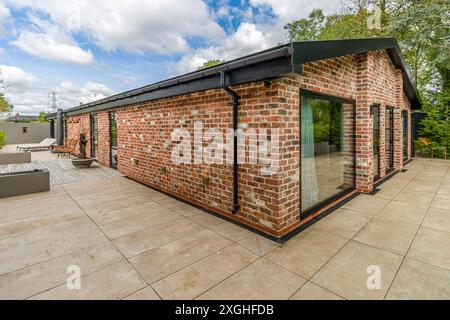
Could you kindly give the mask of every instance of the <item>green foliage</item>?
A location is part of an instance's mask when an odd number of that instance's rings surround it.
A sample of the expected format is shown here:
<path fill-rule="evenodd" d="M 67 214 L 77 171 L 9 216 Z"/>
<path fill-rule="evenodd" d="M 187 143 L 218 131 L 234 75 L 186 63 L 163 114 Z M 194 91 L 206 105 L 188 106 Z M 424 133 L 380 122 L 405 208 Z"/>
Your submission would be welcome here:
<path fill-rule="evenodd" d="M 314 142 L 317 143 L 326 142 L 330 144 L 339 145 L 341 144 L 341 111 L 340 107 L 338 103 L 331 102 L 323 100 L 319 100 L 311 99 L 309 103 L 310 103 L 313 108 L 314 134 Z"/>
<path fill-rule="evenodd" d="M 6 139 L 6 133 L 4 131 L 0 130 L 0 149 L 1 149 L 7 144 Z"/>
<path fill-rule="evenodd" d="M 7 98 L 4 94 L 0 93 L 0 114 L 7 113 L 11 112 L 12 110 L 12 106 L 8 99 Z"/>
<path fill-rule="evenodd" d="M 200 67 L 196 70 L 201 70 L 206 69 L 213 66 L 223 63 L 225 61 L 214 59 L 212 60 L 210 60 L 206 62 Z"/>
<path fill-rule="evenodd" d="M 295 20 L 283 27 L 291 41 L 367 38 L 376 37 L 393 37 L 397 39 L 407 62 L 412 69 L 412 76 L 418 85 L 418 89 L 424 103 L 427 115 L 423 121 L 424 128 L 421 133 L 425 140 L 417 141 L 416 147 L 432 156 L 449 158 L 450 94 L 450 1 L 446 0 L 422 0 L 418 1 L 404 0 L 345 0 L 340 14 L 325 16 L 320 9 L 314 9 L 307 18 Z M 380 28 L 369 28 L 368 22 L 375 16 L 376 12 L 369 10 L 370 6 L 379 8 Z M 320 129 L 320 124 L 316 133 L 319 138 L 326 132 L 327 128 Z"/>
<path fill-rule="evenodd" d="M 425 151 L 428 156 L 449 159 L 450 153 L 450 91 L 437 95 L 433 106 L 429 106 L 425 107 L 426 117 L 421 121 L 422 129 L 419 133 L 425 139 L 420 139 L 414 143 L 419 151 Z"/>
<path fill-rule="evenodd" d="M 450 6 L 450 2 L 446 0 L 424 0 L 415 2 L 401 0 L 402 5 L 398 10 L 395 17 L 392 21 L 390 26 L 390 30 L 399 40 L 402 48 L 413 69 L 413 75 L 417 80 L 420 88 L 427 93 L 431 90 L 441 87 L 444 91 L 449 89 L 450 83 L 450 36 L 450 22 L 449 18 Z M 437 82 L 435 78 L 439 78 Z"/>
<path fill-rule="evenodd" d="M 38 122 L 42 123 L 46 123 L 48 122 L 46 118 L 47 114 L 48 113 L 43 112 L 40 112 L 38 116 Z"/>
<path fill-rule="evenodd" d="M 292 41 L 300 41 L 319 40 L 321 37 L 321 32 L 324 27 L 326 22 L 326 18 L 321 9 L 313 9 L 308 18 L 295 20 L 285 25 L 283 29 L 287 31 L 289 39 Z"/>

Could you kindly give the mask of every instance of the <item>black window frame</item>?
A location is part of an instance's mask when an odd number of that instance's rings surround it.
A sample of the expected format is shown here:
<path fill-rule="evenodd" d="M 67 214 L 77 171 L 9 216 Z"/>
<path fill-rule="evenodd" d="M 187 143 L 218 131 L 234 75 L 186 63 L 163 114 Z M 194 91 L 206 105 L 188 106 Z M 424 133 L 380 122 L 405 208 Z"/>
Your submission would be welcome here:
<path fill-rule="evenodd" d="M 98 113 L 93 113 L 91 114 L 90 115 L 90 131 L 91 157 L 92 158 L 96 160 L 98 159 L 98 128 Z M 96 156 L 94 158 L 94 134 L 93 136 L 94 131 L 93 129 L 94 119 L 96 119 L 97 123 L 96 122 L 97 138 Z"/>
<path fill-rule="evenodd" d="M 408 159 L 408 132 L 410 128 L 409 121 L 409 117 L 408 110 L 401 110 L 402 132 L 402 154 L 403 162 L 406 162 Z M 405 126 L 406 123 L 406 128 Z"/>
<path fill-rule="evenodd" d="M 114 113 L 114 119 L 116 126 L 116 136 L 117 150 L 118 152 L 118 148 L 117 129 L 117 111 L 113 110 L 108 112 L 109 126 L 109 155 L 110 167 L 114 169 L 117 169 L 118 167 L 118 162 L 117 160 L 115 164 L 113 164 L 113 157 L 112 152 L 113 148 L 112 143 L 112 129 L 111 131 L 112 125 L 112 116 Z"/>
<path fill-rule="evenodd" d="M 305 89 L 299 89 L 299 145 L 300 149 L 299 156 L 299 185 L 298 187 L 300 191 L 299 196 L 300 205 L 299 212 L 299 216 L 300 220 L 303 220 L 320 210 L 334 202 L 355 191 L 357 179 L 356 172 L 356 100 L 352 99 L 348 99 L 336 96 L 316 92 Z M 301 208 L 301 200 L 302 170 L 302 157 L 301 152 L 302 148 L 301 137 L 302 139 L 301 122 L 301 109 L 302 107 L 301 102 L 303 97 L 317 99 L 323 99 L 344 104 L 349 104 L 353 106 L 353 151 L 354 149 L 353 164 L 353 188 L 344 190 L 330 197 L 303 211 Z"/>
<path fill-rule="evenodd" d="M 375 114 L 374 115 L 376 109 L 377 113 L 376 115 L 377 119 L 377 123 L 378 127 L 376 130 L 378 133 L 378 143 L 377 150 L 376 150 L 378 154 L 378 162 L 377 169 L 378 175 L 375 175 L 375 172 L 372 173 L 374 174 L 373 181 L 374 183 L 380 179 L 381 177 L 381 148 L 380 129 L 381 125 L 380 120 L 381 108 L 381 104 L 372 104 L 370 107 L 370 113 L 372 117 L 372 144 L 374 144 L 375 130 L 373 126 L 374 120 L 373 121 Z M 372 155 L 373 157 L 372 161 L 373 159 L 374 161 L 375 153 L 375 149 L 373 145 Z"/>
<path fill-rule="evenodd" d="M 387 105 L 389 106 L 386 106 L 386 111 L 385 118 L 387 115 L 389 111 L 390 115 L 390 130 L 391 130 L 389 142 L 391 155 L 390 158 L 390 162 L 388 167 L 386 167 L 386 172 L 387 174 L 393 172 L 395 169 L 395 163 L 394 159 L 395 155 L 394 145 L 395 125 L 395 107 L 391 106 Z M 386 151 L 386 147 L 385 149 L 385 159 L 387 155 Z M 385 131 L 387 132 L 387 127 L 385 127 Z M 386 139 L 387 135 L 385 132 L 385 137 Z M 385 138 L 385 143 L 386 145 L 387 141 Z M 385 120 L 386 122 L 386 117 Z"/>

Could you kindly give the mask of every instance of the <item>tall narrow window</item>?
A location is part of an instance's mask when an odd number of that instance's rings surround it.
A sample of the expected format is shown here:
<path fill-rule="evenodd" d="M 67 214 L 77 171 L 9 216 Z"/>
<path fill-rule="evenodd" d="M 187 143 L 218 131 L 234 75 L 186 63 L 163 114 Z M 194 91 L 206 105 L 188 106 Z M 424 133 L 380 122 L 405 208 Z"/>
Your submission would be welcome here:
<path fill-rule="evenodd" d="M 393 170 L 394 166 L 394 108 L 390 107 L 386 107 L 386 118 L 385 116 L 386 123 L 385 127 L 386 127 L 385 141 L 386 159 L 386 163 L 387 171 L 389 172 Z"/>
<path fill-rule="evenodd" d="M 63 135 L 64 133 L 63 137 L 65 141 L 68 137 L 68 132 L 67 121 L 68 120 L 64 119 L 63 124 Z"/>
<path fill-rule="evenodd" d="M 408 158 L 408 112 L 405 110 L 402 111 L 403 136 L 403 161 L 406 161 Z"/>
<path fill-rule="evenodd" d="M 354 105 L 335 98 L 320 96 L 302 91 L 301 106 L 301 173 L 301 203 L 302 217 L 306 216 L 322 206 L 355 187 L 354 124 Z"/>
<path fill-rule="evenodd" d="M 379 130 L 380 126 L 379 122 L 380 116 L 380 111 L 379 113 L 380 108 L 379 105 L 374 105 L 371 107 L 373 134 L 373 172 L 374 180 L 378 180 L 380 177 L 380 159 L 379 155 L 380 151 L 380 140 L 379 138 L 380 134 Z"/>
<path fill-rule="evenodd" d="M 91 130 L 91 157 L 97 159 L 98 157 L 98 115 L 96 114 L 92 114 L 91 117 L 91 126 L 90 124 Z"/>
<path fill-rule="evenodd" d="M 118 156 L 117 131 L 116 112 L 111 112 L 109 113 L 110 123 L 110 161 L 111 167 L 116 168 L 117 168 L 118 162 Z"/>

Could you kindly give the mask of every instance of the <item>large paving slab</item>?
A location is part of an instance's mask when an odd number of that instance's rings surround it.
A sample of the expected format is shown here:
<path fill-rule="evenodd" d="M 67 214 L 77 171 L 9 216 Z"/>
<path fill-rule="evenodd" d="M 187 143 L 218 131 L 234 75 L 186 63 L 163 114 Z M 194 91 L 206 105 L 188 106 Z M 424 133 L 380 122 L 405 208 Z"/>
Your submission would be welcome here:
<path fill-rule="evenodd" d="M 408 171 L 399 173 L 379 187 L 380 191 L 372 195 L 360 195 L 286 242 L 278 243 L 123 177 L 110 168 L 101 168 L 99 172 L 70 170 L 64 178 L 65 164 L 52 163 L 51 167 L 57 176 L 53 181 L 50 192 L 0 199 L 0 299 L 296 299 L 450 299 L 450 161 L 418 159 L 406 165 Z M 70 290 L 66 284 L 70 276 L 69 267 L 80 267 L 81 288 Z M 367 286 L 373 279 L 373 270 L 379 267 L 381 274 L 380 288 L 374 289 Z M 33 155 L 37 161 L 69 161 L 38 152 Z"/>

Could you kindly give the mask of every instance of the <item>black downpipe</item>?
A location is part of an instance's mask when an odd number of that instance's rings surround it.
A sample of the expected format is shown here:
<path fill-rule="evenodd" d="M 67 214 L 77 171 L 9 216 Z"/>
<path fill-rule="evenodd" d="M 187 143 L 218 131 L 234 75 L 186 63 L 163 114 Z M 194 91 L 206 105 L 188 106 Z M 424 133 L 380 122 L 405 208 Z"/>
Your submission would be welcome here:
<path fill-rule="evenodd" d="M 232 96 L 233 100 L 233 161 L 233 204 L 232 213 L 235 214 L 239 211 L 240 208 L 238 196 L 238 143 L 237 139 L 238 119 L 238 114 L 239 98 L 236 92 L 229 88 L 226 83 L 226 76 L 224 71 L 221 71 L 220 76 L 220 82 L 221 86 L 228 94 Z"/>

